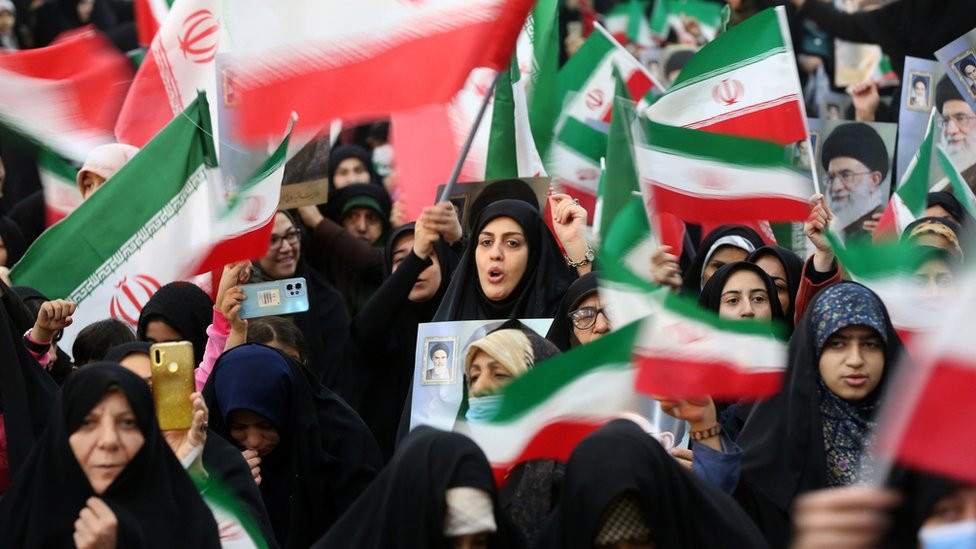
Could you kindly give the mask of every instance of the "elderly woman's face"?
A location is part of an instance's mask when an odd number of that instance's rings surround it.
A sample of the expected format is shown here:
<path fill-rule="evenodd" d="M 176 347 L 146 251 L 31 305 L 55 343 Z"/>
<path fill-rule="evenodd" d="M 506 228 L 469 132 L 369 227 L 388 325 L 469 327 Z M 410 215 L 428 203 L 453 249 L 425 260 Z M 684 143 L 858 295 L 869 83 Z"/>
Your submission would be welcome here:
<path fill-rule="evenodd" d="M 479 351 L 473 358 L 465 373 L 468 379 L 468 396 L 473 397 L 491 394 L 512 381 L 513 376 L 505 366 L 483 351 Z"/>
<path fill-rule="evenodd" d="M 89 481 L 96 495 L 102 495 L 145 443 L 143 434 L 138 426 L 137 419 L 125 395 L 120 390 L 111 390 L 105 394 L 86 416 L 76 431 L 69 436 L 69 445 L 75 457 Z"/>

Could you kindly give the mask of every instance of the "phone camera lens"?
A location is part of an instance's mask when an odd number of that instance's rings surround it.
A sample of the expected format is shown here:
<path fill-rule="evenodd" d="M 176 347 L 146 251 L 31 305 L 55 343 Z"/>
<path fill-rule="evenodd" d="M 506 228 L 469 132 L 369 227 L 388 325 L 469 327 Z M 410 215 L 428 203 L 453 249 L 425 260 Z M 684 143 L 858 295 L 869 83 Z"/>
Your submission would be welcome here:
<path fill-rule="evenodd" d="M 293 285 L 291 284 L 289 284 L 286 286 L 287 290 L 291 290 L 293 289 Z"/>
<path fill-rule="evenodd" d="M 297 283 L 295 286 L 295 288 L 300 290 L 302 288 L 302 284 L 301 283 Z"/>

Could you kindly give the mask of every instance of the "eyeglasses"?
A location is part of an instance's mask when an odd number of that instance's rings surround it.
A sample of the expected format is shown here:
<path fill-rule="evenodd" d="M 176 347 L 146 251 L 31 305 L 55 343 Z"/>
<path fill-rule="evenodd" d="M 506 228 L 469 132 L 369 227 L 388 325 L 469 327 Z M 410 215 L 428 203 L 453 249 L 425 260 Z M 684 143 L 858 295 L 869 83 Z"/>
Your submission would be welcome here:
<path fill-rule="evenodd" d="M 569 313 L 568 317 L 576 328 L 582 330 L 589 330 L 595 325 L 598 315 L 602 313 L 606 319 L 606 314 L 604 308 L 588 307 L 583 307 Z"/>
<path fill-rule="evenodd" d="M 971 127 L 976 120 L 976 116 L 961 113 L 957 113 L 952 115 L 939 117 L 942 128 L 947 127 L 950 121 L 955 123 L 958 128 L 962 129 Z"/>
<path fill-rule="evenodd" d="M 856 177 L 872 173 L 872 171 L 858 172 L 853 172 L 848 170 L 844 170 L 839 173 L 828 173 L 826 178 L 828 185 L 833 184 L 835 180 L 840 179 L 841 183 L 845 185 L 850 185 L 854 182 Z"/>
<path fill-rule="evenodd" d="M 270 249 L 275 250 L 281 247 L 282 241 L 286 241 L 293 246 L 297 244 L 299 240 L 299 229 L 293 228 L 284 233 L 284 235 L 277 235 L 272 233 L 270 243 Z"/>

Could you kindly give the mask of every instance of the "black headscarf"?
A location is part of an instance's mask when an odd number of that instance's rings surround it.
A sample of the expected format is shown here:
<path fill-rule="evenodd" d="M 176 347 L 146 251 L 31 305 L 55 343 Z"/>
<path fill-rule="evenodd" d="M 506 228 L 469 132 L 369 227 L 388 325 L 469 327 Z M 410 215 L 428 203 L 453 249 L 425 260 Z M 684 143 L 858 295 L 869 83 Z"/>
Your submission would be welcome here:
<path fill-rule="evenodd" d="M 127 399 L 145 440 L 143 445 L 119 475 L 100 497 L 112 510 L 118 520 L 117 545 L 121 547 L 220 547 L 217 526 L 210 510 L 160 432 L 155 415 L 152 397 L 146 384 L 137 376 L 116 364 L 104 362 L 89 365 L 73 374 L 65 384 L 51 414 L 51 420 L 31 454 L 28 462 L 0 503 L 0 545 L 7 547 L 71 547 L 74 524 L 87 499 L 95 495 L 68 442 L 69 437 L 111 387 L 117 386 Z"/>
<path fill-rule="evenodd" d="M 706 236 L 698 247 L 696 255 L 689 268 L 683 275 L 683 294 L 693 297 L 700 294 L 702 287 L 702 272 L 707 260 L 715 252 L 710 249 L 723 237 L 734 236 L 740 237 L 752 244 L 753 250 L 745 250 L 749 253 L 764 245 L 762 238 L 755 230 L 743 225 L 723 225 L 714 229 Z"/>
<path fill-rule="evenodd" d="M 682 468 L 658 442 L 630 420 L 614 420 L 581 441 L 570 455 L 564 485 L 540 547 L 567 549 L 593 547 L 605 510 L 618 496 L 629 493 L 636 497 L 655 547 L 664 549 L 685 548 L 766 547 L 760 533 L 732 499 L 694 474 Z"/>
<path fill-rule="evenodd" d="M 964 226 L 968 224 L 969 216 L 959 201 L 951 192 L 945 191 L 939 191 L 935 192 L 929 192 L 927 196 L 927 207 L 931 207 L 936 205 L 940 206 L 944 209 Z"/>
<path fill-rule="evenodd" d="M 7 251 L 7 258 L 4 266 L 11 268 L 23 255 L 26 251 L 27 247 L 26 241 L 20 228 L 16 223 L 3 214 L 0 218 L 0 237 L 3 245 Z"/>
<path fill-rule="evenodd" d="M 772 280 L 758 265 L 745 261 L 741 261 L 725 265 L 717 270 L 708 281 L 700 294 L 698 302 L 700 307 L 718 313 L 721 303 L 721 297 L 725 286 L 729 278 L 738 271 L 747 270 L 757 275 L 762 281 L 769 296 L 773 319 L 781 321 L 784 319 L 784 313 L 777 297 L 775 284 Z"/>
<path fill-rule="evenodd" d="M 33 327 L 39 310 L 43 303 L 50 300 L 38 290 L 25 286 L 12 286 L 9 293 L 5 291 L 4 301 L 8 304 L 7 311 L 21 335 Z M 49 365 L 50 376 L 54 379 L 56 384 L 61 385 L 71 372 L 73 368 L 71 357 L 57 346 L 55 361 Z M 13 300 L 17 301 L 20 305 L 11 307 Z"/>
<path fill-rule="evenodd" d="M 443 534 L 446 509 L 446 493 L 449 488 L 469 487 L 483 490 L 492 496 L 495 521 L 499 531 L 490 537 L 488 546 L 494 548 L 521 548 L 522 543 L 499 509 L 492 472 L 484 453 L 473 441 L 460 434 L 440 431 L 425 425 L 413 430 L 400 447 L 391 462 L 349 510 L 314 547 L 319 548 L 366 548 L 403 549 L 424 548 L 433 549 L 450 547 Z"/>
<path fill-rule="evenodd" d="M 314 383 L 299 364 L 275 349 L 259 344 L 245 344 L 229 350 L 219 358 L 202 392 L 211 414 L 209 421 L 211 430 L 236 446 L 227 426 L 228 415 L 235 409 L 247 409 L 264 416 L 274 424 L 280 436 L 280 442 L 273 451 L 262 457 L 260 491 L 281 547 L 306 547 L 323 534 L 366 487 L 379 469 L 381 461 L 375 441 L 357 414 L 341 399 L 329 390 Z"/>
<path fill-rule="evenodd" d="M 202 361 L 208 339 L 206 331 L 213 317 L 213 304 L 206 292 L 190 282 L 175 281 L 163 286 L 150 298 L 140 313 L 137 330 L 137 337 L 145 342 L 147 326 L 150 321 L 157 320 L 164 322 L 180 334 L 183 339 L 193 343 L 195 366 Z"/>
<path fill-rule="evenodd" d="M 546 338 L 563 352 L 580 345 L 573 330 L 573 324 L 568 315 L 573 311 L 588 297 L 597 291 L 597 274 L 592 271 L 582 276 L 572 283 L 561 301 Z"/>
<path fill-rule="evenodd" d="M 350 158 L 356 158 L 361 161 L 369 174 L 371 184 L 382 187 L 382 180 L 376 172 L 373 165 L 370 152 L 361 146 L 353 144 L 338 146 L 329 153 L 328 168 L 329 194 L 331 202 L 337 190 L 333 182 L 335 173 L 340 163 L 344 160 Z"/>
<path fill-rule="evenodd" d="M 882 546 L 894 549 L 915 549 L 919 547 L 918 534 L 924 522 L 931 516 L 935 503 L 940 499 L 950 495 L 957 490 L 966 486 L 965 483 L 937 475 L 910 470 L 896 465 L 889 476 L 887 487 L 899 491 L 903 497 L 902 502 L 892 513 L 891 527 Z"/>
<path fill-rule="evenodd" d="M 543 221 L 538 211 L 522 200 L 507 199 L 493 203 L 483 210 L 473 231 L 442 303 L 434 317 L 435 321 L 478 320 L 519 318 L 551 318 L 556 313 L 560 301 L 575 277 L 567 265 L 552 234 Z M 510 295 L 502 301 L 492 301 L 485 296 L 480 285 L 475 258 L 480 233 L 489 222 L 500 217 L 510 217 L 524 230 L 528 248 L 528 263 L 521 279 Z"/>
<path fill-rule="evenodd" d="M 873 393 L 854 406 L 878 403 L 897 367 L 904 348 L 879 297 L 864 286 L 851 282 L 840 282 L 822 290 L 801 319 L 790 341 L 788 353 L 788 363 L 782 391 L 767 401 L 756 404 L 737 442 L 743 449 L 741 490 L 737 496 L 763 530 L 772 546 L 785 545 L 789 538 L 790 530 L 788 511 L 795 497 L 805 492 L 828 487 L 827 452 L 823 436 L 822 383 L 819 371 L 819 360 L 824 342 L 833 332 L 851 325 L 880 325 L 879 333 L 885 343 L 885 365 L 881 381 Z"/>
<path fill-rule="evenodd" d="M 483 189 L 474 200 L 469 209 L 467 224 L 468 233 L 474 234 L 475 225 L 481 213 L 485 208 L 498 201 L 508 199 L 520 200 L 529 204 L 537 211 L 543 211 L 538 201 L 538 197 L 533 189 L 522 179 L 505 179 L 492 182 Z"/>
<path fill-rule="evenodd" d="M 343 216 L 352 207 L 359 206 L 368 207 L 377 211 L 383 223 L 383 235 L 388 234 L 390 229 L 390 216 L 392 208 L 392 202 L 389 194 L 384 187 L 376 185 L 359 183 L 350 185 L 331 193 L 329 201 L 324 208 L 324 214 L 335 222 L 341 225 Z M 377 242 L 383 242 L 382 238 Z"/>
<path fill-rule="evenodd" d="M 790 250 L 779 246 L 763 246 L 752 253 L 747 260 L 752 263 L 756 263 L 758 259 L 768 256 L 774 256 L 781 264 L 785 272 L 787 288 L 789 296 L 789 305 L 788 310 L 784 311 L 788 325 L 792 327 L 794 322 L 796 298 L 802 277 L 803 261 L 797 254 Z"/>

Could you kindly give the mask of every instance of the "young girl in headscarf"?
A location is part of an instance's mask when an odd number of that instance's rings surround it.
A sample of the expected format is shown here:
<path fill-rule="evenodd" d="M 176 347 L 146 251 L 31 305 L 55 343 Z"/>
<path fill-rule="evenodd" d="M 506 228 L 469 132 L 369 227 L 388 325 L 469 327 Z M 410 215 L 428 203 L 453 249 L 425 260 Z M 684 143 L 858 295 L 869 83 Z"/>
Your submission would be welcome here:
<path fill-rule="evenodd" d="M 483 452 L 471 439 L 459 434 L 439 431 L 422 425 L 410 433 L 389 464 L 356 502 L 314 547 L 318 549 L 355 547 L 394 549 L 480 547 L 495 549 L 515 549 L 525 547 L 518 533 L 510 526 L 498 503 L 492 471 Z"/>
<path fill-rule="evenodd" d="M 903 347 L 880 299 L 866 287 L 850 282 L 840 282 L 822 291 L 795 331 L 790 343 L 783 390 L 769 400 L 756 404 L 737 441 L 741 451 L 741 476 L 725 460 L 720 476 L 738 478 L 735 496 L 758 525 L 773 547 L 785 546 L 790 536 L 789 510 L 795 497 L 804 492 L 830 486 L 842 486 L 854 483 L 863 471 L 870 471 L 869 451 L 862 446 L 875 424 L 875 415 L 887 384 L 897 366 Z M 698 445 L 703 445 L 727 457 L 738 453 L 738 448 L 711 430 L 715 425 L 714 407 L 708 402 L 703 407 L 693 406 L 680 410 L 680 416 L 695 410 L 691 431 L 709 434 L 693 445 L 696 469 L 705 468 L 705 476 L 711 476 L 721 459 Z"/>
<path fill-rule="evenodd" d="M 764 244 L 759 234 L 749 227 L 742 225 L 724 225 L 716 228 L 705 236 L 691 265 L 682 277 L 683 285 L 683 293 L 689 296 L 698 296 L 705 284 L 715 271 L 727 264 L 738 261 L 744 261 L 751 253 Z"/>
<path fill-rule="evenodd" d="M 797 254 L 785 248 L 778 246 L 764 246 L 757 249 L 749 256 L 748 261 L 757 265 L 773 280 L 777 296 L 791 331 L 794 324 L 795 303 L 803 268 L 803 261 Z"/>
<path fill-rule="evenodd" d="M 630 420 L 619 419 L 610 422 L 581 441 L 572 452 L 566 467 L 566 474 L 556 507 L 548 523 L 540 547 L 558 549 L 621 547 L 670 549 L 688 548 L 765 547 L 760 533 L 732 499 L 681 467 L 654 438 Z"/>
<path fill-rule="evenodd" d="M 217 526 L 209 509 L 159 430 L 149 389 L 140 378 L 116 364 L 98 363 L 86 367 L 73 374 L 66 383 L 52 412 L 50 421 L 27 462 L 0 503 L 0 545 L 7 547 L 190 547 L 220 547 Z"/>
<path fill-rule="evenodd" d="M 317 384 L 300 365 L 279 351 L 259 344 L 244 344 L 227 351 L 217 362 L 202 392 L 210 413 L 210 429 L 240 449 L 252 467 L 278 543 L 284 548 L 307 547 L 322 535 L 367 487 L 381 467 L 381 458 L 374 439 L 353 409 L 331 391 Z"/>

